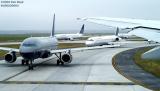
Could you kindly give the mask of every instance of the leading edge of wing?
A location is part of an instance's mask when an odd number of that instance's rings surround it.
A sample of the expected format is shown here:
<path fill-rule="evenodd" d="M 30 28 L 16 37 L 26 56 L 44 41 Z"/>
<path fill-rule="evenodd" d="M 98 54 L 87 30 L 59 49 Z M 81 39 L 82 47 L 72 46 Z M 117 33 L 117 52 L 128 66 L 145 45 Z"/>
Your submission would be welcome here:
<path fill-rule="evenodd" d="M 137 27 L 142 25 L 140 24 L 144 21 L 140 20 L 133 19 L 121 18 L 117 18 L 103 17 L 91 17 L 87 18 L 79 18 L 77 19 L 82 20 L 90 22 L 104 25 L 112 27 L 127 28 L 132 28 Z"/>
<path fill-rule="evenodd" d="M 120 47 L 120 45 L 116 44 L 114 45 L 110 45 L 98 46 L 92 47 L 88 47 L 74 48 L 63 49 L 53 50 L 51 52 L 52 54 L 57 53 L 70 51 L 73 52 L 78 51 L 91 50 L 98 49 L 109 48 Z"/>
<path fill-rule="evenodd" d="M 13 48 L 4 47 L 0 47 L 0 50 L 6 51 L 10 51 L 19 52 L 19 49 Z"/>

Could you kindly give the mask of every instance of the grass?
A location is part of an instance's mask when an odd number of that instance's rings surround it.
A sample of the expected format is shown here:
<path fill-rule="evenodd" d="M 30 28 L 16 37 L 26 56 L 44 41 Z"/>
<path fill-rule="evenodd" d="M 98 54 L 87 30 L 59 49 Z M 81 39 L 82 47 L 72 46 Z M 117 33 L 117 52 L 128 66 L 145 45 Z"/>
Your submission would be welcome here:
<path fill-rule="evenodd" d="M 142 49 L 144 50 L 139 50 L 135 53 L 134 58 L 135 63 L 141 67 L 141 68 L 150 73 L 151 73 L 157 77 L 160 77 L 160 60 L 145 60 L 141 59 L 141 55 L 145 52 L 151 49 L 150 47 L 146 48 Z"/>
<path fill-rule="evenodd" d="M 0 35 L 0 42 L 17 42 L 22 41 L 27 38 L 33 36 L 34 37 L 43 36 L 47 36 L 47 34 L 42 34 L 44 35 L 40 34 L 12 34 L 14 35 L 10 34 L 2 34 L 4 35 Z"/>
<path fill-rule="evenodd" d="M 83 43 L 59 43 L 58 47 L 59 49 L 68 48 L 72 48 L 85 47 L 85 44 Z"/>
<path fill-rule="evenodd" d="M 0 42 L 14 42 L 21 41 L 28 37 L 27 35 L 21 36 L 23 35 L 1 35 L 0 38 Z"/>

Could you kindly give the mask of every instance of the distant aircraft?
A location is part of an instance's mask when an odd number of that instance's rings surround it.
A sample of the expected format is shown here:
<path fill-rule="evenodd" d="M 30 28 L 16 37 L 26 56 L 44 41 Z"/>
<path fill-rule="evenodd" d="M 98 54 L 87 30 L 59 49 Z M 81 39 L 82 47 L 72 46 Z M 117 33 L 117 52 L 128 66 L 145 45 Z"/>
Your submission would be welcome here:
<path fill-rule="evenodd" d="M 92 37 L 88 38 L 85 43 L 87 47 L 88 45 L 89 47 L 92 46 L 99 46 L 106 45 L 110 45 L 114 44 L 110 42 L 115 42 L 121 40 L 121 39 L 118 35 L 119 31 L 118 27 L 115 33 L 115 35 L 108 35 L 104 36 Z"/>
<path fill-rule="evenodd" d="M 79 33 L 73 34 L 56 34 L 55 37 L 60 40 L 74 40 L 74 39 L 83 37 L 84 31 L 84 24 L 83 24 L 81 29 Z"/>
<path fill-rule="evenodd" d="M 134 37 L 134 36 L 128 33 L 119 33 L 118 36 L 123 39 L 128 39 Z"/>
<path fill-rule="evenodd" d="M 42 58 L 42 59 L 51 57 L 54 53 L 56 55 L 58 59 L 57 61 L 57 65 L 61 65 L 68 64 L 72 62 L 72 56 L 71 52 L 72 50 L 77 51 L 85 50 L 98 49 L 98 47 L 94 48 L 92 47 L 85 48 L 87 47 L 82 48 L 78 48 L 64 49 L 57 49 L 58 43 L 58 42 L 55 36 L 54 35 L 54 31 L 55 31 L 54 27 L 55 21 L 55 15 L 54 13 L 53 21 L 53 25 L 52 29 L 51 36 L 47 37 L 30 37 L 25 39 L 21 44 L 19 48 L 19 49 L 3 47 L 0 47 L 0 50 L 9 51 L 5 56 L 5 61 L 9 63 L 13 63 L 15 62 L 17 58 L 16 53 L 20 53 L 23 59 L 21 60 L 21 64 L 24 65 L 28 65 L 29 70 L 33 70 L 33 63 L 35 59 Z M 115 46 L 105 46 L 108 47 L 117 47 Z M 118 44 L 117 46 L 119 46 Z M 103 48 L 105 48 L 104 46 Z"/>
<path fill-rule="evenodd" d="M 154 20 L 148 20 L 136 19 L 120 18 L 103 17 L 90 17 L 88 18 L 82 18 L 82 20 L 99 24 L 101 24 L 113 27 L 117 27 L 123 29 L 129 29 L 133 30 L 129 32 L 129 34 L 144 38 L 150 41 L 160 42 L 160 21 Z M 159 46 L 157 47 L 152 49 L 148 51 L 143 54 L 142 53 L 142 58 L 145 59 L 160 59 L 160 48 Z"/>

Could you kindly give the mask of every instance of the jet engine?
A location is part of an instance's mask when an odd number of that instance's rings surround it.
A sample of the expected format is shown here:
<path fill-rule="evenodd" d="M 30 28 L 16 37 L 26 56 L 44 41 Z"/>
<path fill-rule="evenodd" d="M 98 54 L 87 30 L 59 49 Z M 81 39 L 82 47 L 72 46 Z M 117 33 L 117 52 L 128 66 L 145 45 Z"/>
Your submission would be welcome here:
<path fill-rule="evenodd" d="M 72 55 L 70 53 L 66 53 L 64 54 L 63 54 L 61 58 L 62 62 L 67 63 L 71 63 L 72 61 Z"/>
<path fill-rule="evenodd" d="M 47 58 L 51 56 L 52 55 L 50 51 L 44 51 L 43 53 L 42 51 L 41 58 Z"/>
<path fill-rule="evenodd" d="M 10 52 L 5 55 L 5 61 L 9 63 L 12 63 L 16 61 L 17 57 L 16 58 L 16 53 L 13 51 Z"/>
<path fill-rule="evenodd" d="M 121 39 L 117 37 L 116 39 L 115 37 L 115 41 L 119 41 Z"/>

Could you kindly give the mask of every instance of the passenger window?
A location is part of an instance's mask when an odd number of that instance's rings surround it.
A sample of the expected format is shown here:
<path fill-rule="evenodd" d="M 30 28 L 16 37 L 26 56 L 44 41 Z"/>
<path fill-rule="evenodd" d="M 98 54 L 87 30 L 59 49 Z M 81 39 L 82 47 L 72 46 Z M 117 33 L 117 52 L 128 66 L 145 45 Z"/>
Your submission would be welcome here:
<path fill-rule="evenodd" d="M 37 45 L 35 44 L 31 44 L 27 43 L 29 44 L 25 43 L 22 45 L 28 47 L 33 47 Z"/>

